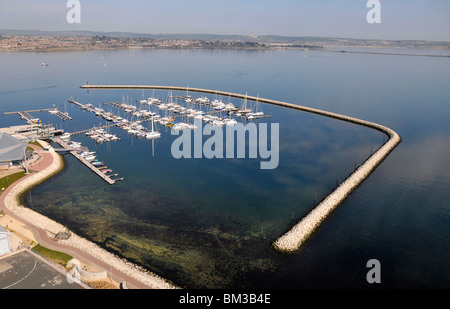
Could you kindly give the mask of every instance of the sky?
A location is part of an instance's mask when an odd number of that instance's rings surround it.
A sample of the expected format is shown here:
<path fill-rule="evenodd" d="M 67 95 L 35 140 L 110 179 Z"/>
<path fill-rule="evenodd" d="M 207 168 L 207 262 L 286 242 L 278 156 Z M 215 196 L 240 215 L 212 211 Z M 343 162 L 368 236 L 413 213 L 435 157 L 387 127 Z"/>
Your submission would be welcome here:
<path fill-rule="evenodd" d="M 74 31 L 83 30 L 107 32 L 169 33 L 267 35 L 337 37 L 363 39 L 450 41 L 450 0 L 379 0 L 381 23 L 368 23 L 366 16 L 372 8 L 367 6 L 369 0 L 211 0 L 130 0 L 126 1 L 104 0 L 78 0 L 80 4 L 80 23 L 69 23 L 66 17 L 71 8 L 67 8 L 68 0 L 0 0 L 0 29 L 40 30 L 49 31 Z"/>

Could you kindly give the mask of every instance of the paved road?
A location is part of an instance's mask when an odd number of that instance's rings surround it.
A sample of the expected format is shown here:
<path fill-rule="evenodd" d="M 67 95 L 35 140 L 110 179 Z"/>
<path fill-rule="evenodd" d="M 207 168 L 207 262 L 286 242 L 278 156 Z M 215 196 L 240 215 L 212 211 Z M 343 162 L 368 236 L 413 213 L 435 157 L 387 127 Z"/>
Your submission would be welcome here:
<path fill-rule="evenodd" d="M 25 251 L 0 259 L 0 289 L 81 289 L 84 288 L 75 283 L 70 283 L 67 279 L 65 275 L 55 269 L 26 251 Z"/>

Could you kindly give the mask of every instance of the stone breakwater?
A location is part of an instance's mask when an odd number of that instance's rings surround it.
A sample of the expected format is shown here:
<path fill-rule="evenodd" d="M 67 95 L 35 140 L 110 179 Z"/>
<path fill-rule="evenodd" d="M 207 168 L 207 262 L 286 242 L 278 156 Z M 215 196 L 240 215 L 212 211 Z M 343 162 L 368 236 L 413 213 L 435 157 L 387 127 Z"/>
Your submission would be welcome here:
<path fill-rule="evenodd" d="M 368 159 L 363 164 L 320 203 L 302 219 L 287 232 L 273 243 L 274 247 L 279 250 L 285 252 L 296 252 L 301 246 L 336 207 L 345 200 L 348 195 L 365 179 L 369 176 L 369 175 L 384 159 L 396 146 L 402 139 L 395 133 L 383 146 Z"/>
<path fill-rule="evenodd" d="M 32 174 L 17 182 L 4 198 L 4 202 L 5 206 L 11 213 L 36 227 L 46 231 L 48 236 L 51 237 L 62 231 L 69 231 L 66 227 L 55 221 L 19 204 L 19 197 L 31 188 L 58 173 L 63 167 L 63 162 L 61 157 L 54 151 L 50 149 L 49 153 L 53 158 L 52 164 L 40 171 Z M 164 279 L 133 264 L 103 249 L 99 246 L 79 236 L 70 231 L 71 236 L 65 240 L 58 240 L 58 243 L 69 247 L 78 249 L 94 258 L 99 260 L 122 273 L 142 283 L 150 288 L 161 289 L 172 289 L 176 287 Z M 47 145 L 44 141 L 39 141 L 43 146 Z"/>
<path fill-rule="evenodd" d="M 347 196 L 361 184 L 370 174 L 389 154 L 401 141 L 400 137 L 396 132 L 389 128 L 375 123 L 360 119 L 339 114 L 285 102 L 239 94 L 221 91 L 197 88 L 172 86 L 134 85 L 84 85 L 80 88 L 89 89 L 140 89 L 186 91 L 205 93 L 226 96 L 241 99 L 246 99 L 279 106 L 307 112 L 348 122 L 367 127 L 380 131 L 388 136 L 388 141 L 374 153 L 356 170 L 329 195 L 286 233 L 273 242 L 274 248 L 285 253 L 296 252 L 301 246 L 335 208 L 345 200 Z"/>

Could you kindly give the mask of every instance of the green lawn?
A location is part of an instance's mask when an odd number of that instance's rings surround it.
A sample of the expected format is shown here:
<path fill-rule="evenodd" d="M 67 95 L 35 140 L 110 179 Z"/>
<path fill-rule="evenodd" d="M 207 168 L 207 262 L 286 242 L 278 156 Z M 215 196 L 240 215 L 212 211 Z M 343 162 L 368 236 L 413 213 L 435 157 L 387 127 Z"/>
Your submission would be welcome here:
<path fill-rule="evenodd" d="M 6 190 L 9 186 L 10 185 L 21 178 L 25 176 L 25 171 L 23 171 L 7 176 L 0 178 L 0 191 L 3 187 Z"/>
<path fill-rule="evenodd" d="M 68 261 L 72 259 L 72 256 L 62 252 L 52 250 L 42 246 L 38 244 L 32 248 L 33 250 L 34 251 L 47 258 L 58 264 L 62 265 L 62 266 L 66 267 Z"/>
<path fill-rule="evenodd" d="M 43 147 L 37 140 L 33 142 L 29 142 L 29 144 L 32 144 L 37 146 L 43 148 Z"/>

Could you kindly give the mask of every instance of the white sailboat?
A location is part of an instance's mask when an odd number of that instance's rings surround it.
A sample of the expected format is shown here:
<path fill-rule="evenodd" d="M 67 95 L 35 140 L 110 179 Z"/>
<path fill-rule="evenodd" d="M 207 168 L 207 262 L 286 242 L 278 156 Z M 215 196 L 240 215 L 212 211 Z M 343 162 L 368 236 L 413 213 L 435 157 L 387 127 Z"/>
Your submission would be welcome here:
<path fill-rule="evenodd" d="M 159 138 L 161 135 L 161 133 L 157 131 L 154 131 L 154 126 L 153 115 L 152 118 L 152 130 L 146 134 L 146 138 L 148 139 L 152 139 Z"/>
<path fill-rule="evenodd" d="M 264 116 L 264 112 L 261 111 L 259 105 L 258 99 L 255 104 L 255 111 L 248 114 L 247 117 L 248 120 L 252 120 L 258 117 L 263 116 Z M 259 96 L 258 97 L 259 99 Z"/>
<path fill-rule="evenodd" d="M 239 113 L 239 116 L 247 114 L 252 112 L 252 109 L 248 108 L 247 105 L 247 93 L 246 93 L 243 103 L 240 109 L 239 109 L 237 114 L 236 115 L 237 117 Z"/>

